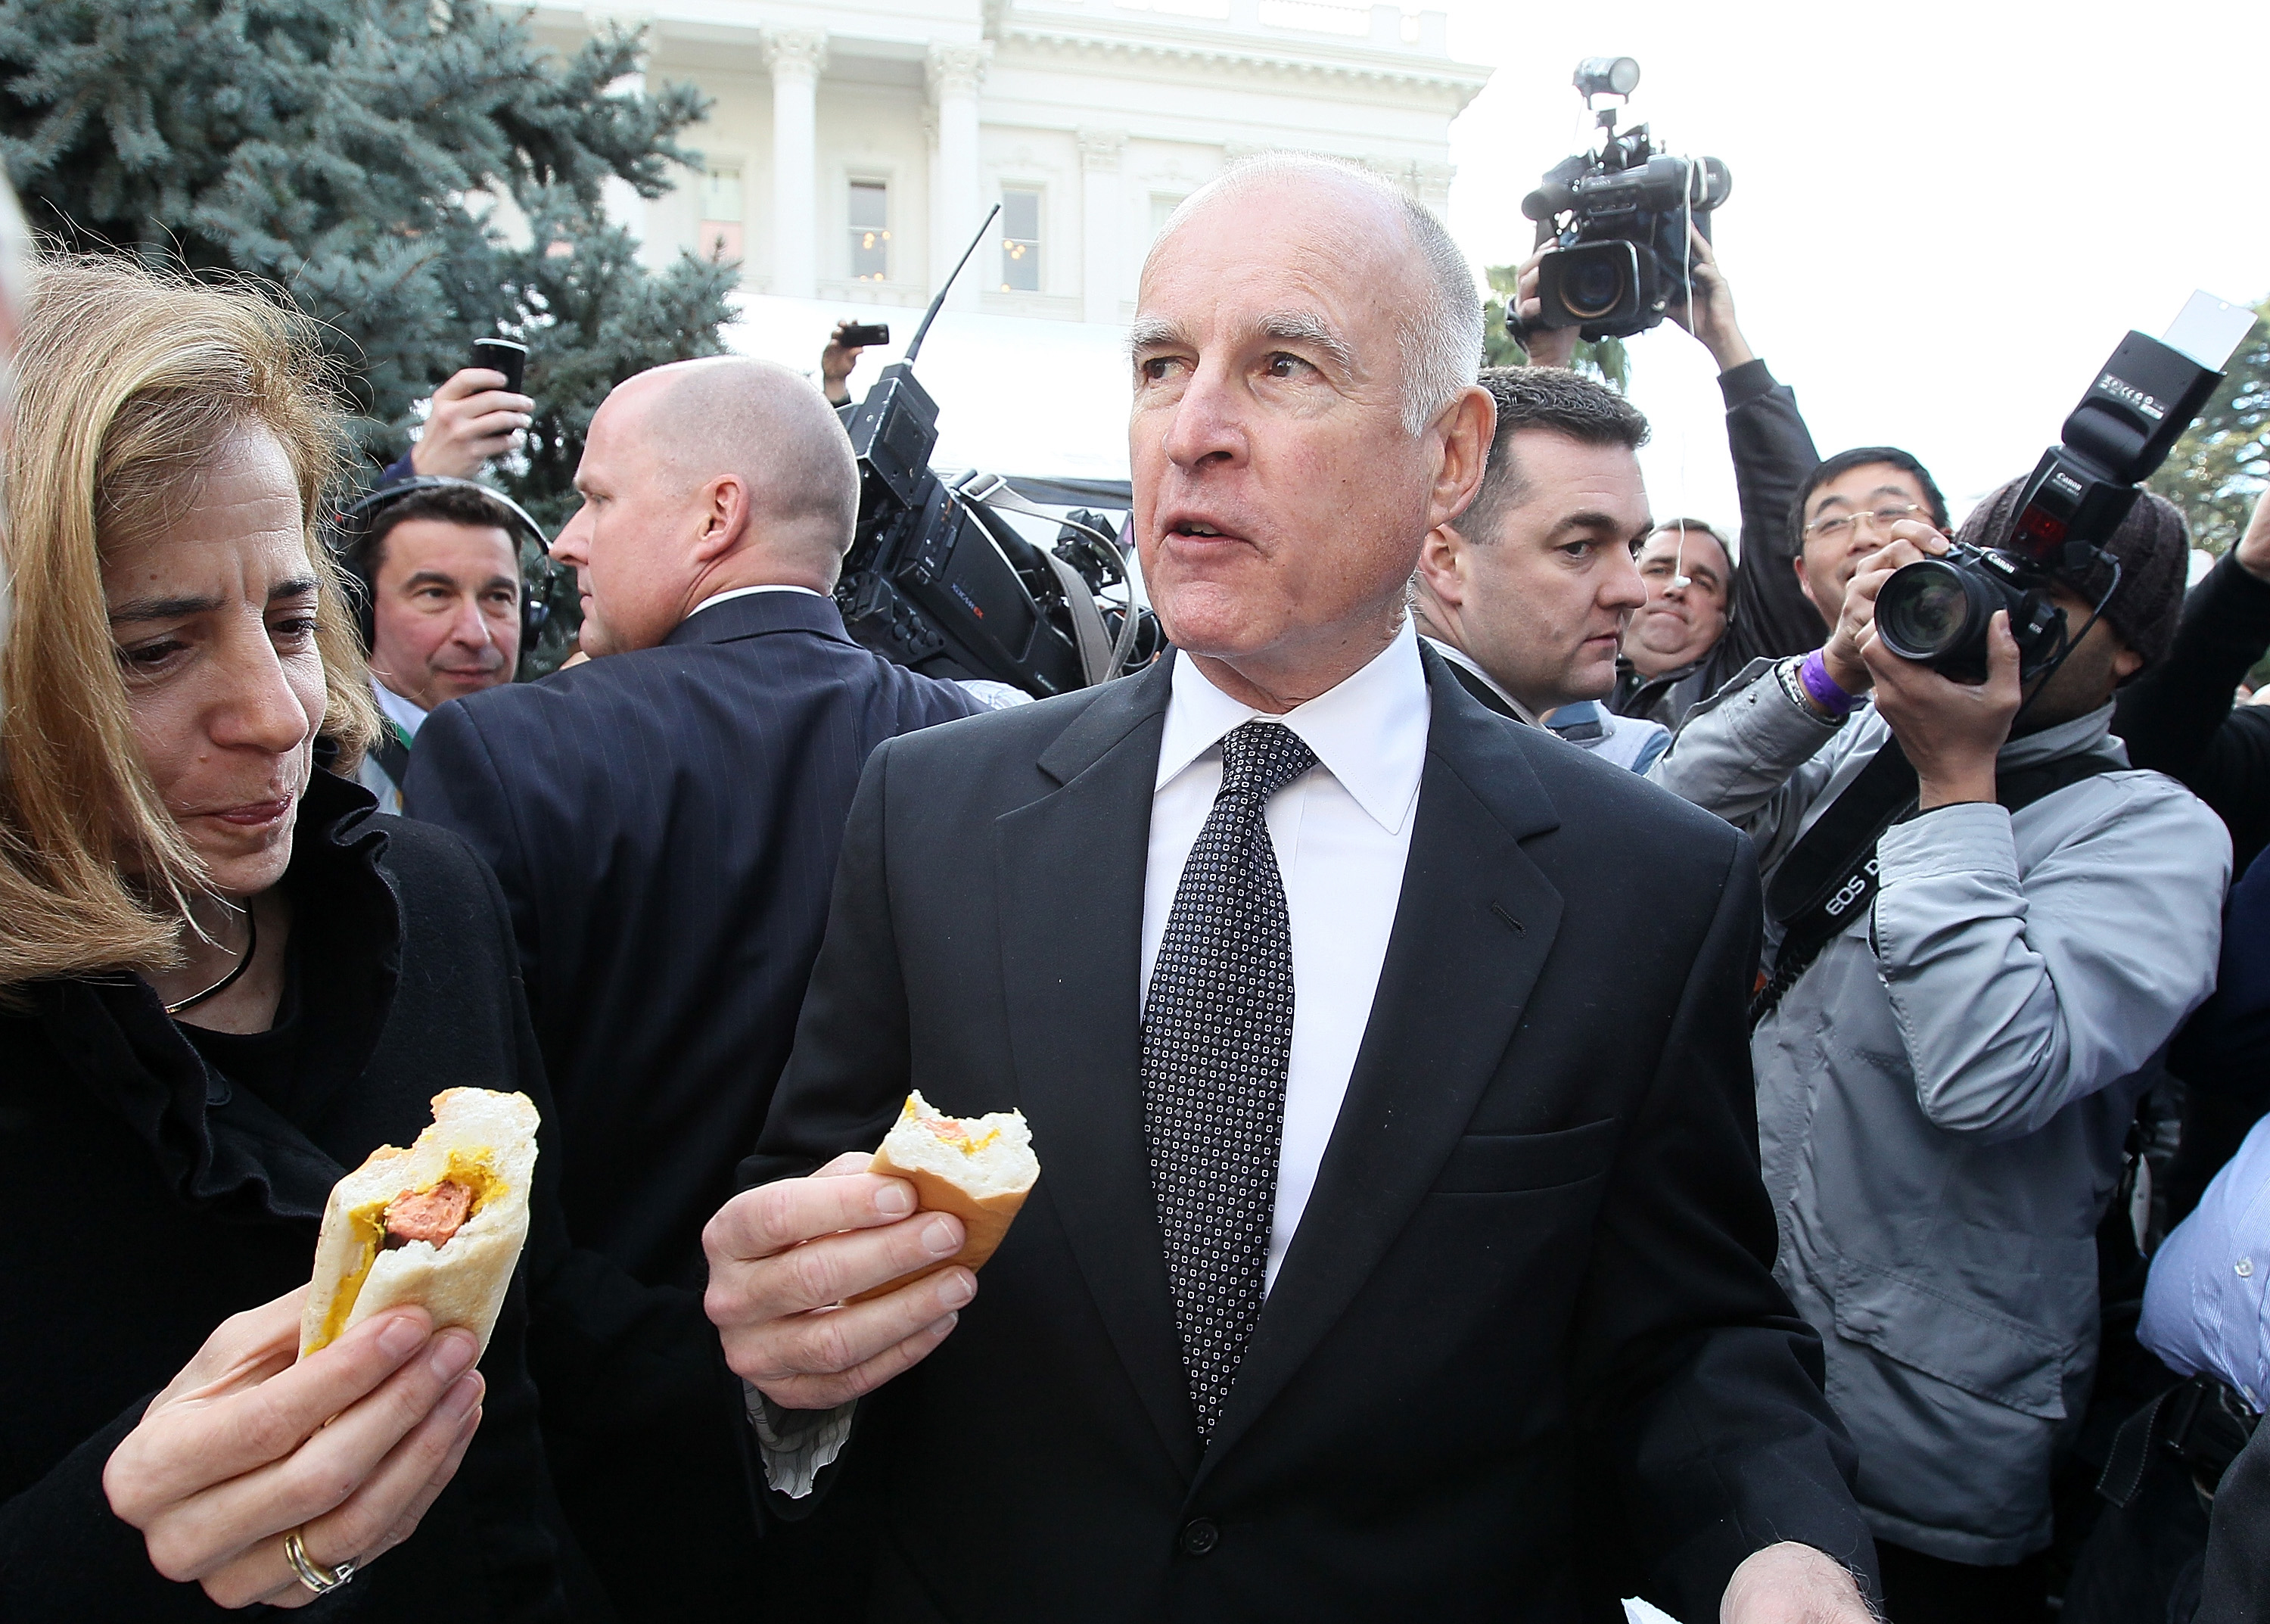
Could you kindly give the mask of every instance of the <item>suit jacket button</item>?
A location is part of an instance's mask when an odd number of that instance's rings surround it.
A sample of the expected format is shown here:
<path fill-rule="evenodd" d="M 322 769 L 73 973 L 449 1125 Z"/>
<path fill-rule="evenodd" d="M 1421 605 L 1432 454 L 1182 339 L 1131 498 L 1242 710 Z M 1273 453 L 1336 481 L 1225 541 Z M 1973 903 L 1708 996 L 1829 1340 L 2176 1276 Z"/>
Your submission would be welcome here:
<path fill-rule="evenodd" d="M 1213 1550 L 1219 1543 L 1220 1536 L 1218 1524 L 1210 1518 L 1196 1518 L 1186 1524 L 1181 1531 L 1179 1542 L 1181 1550 L 1187 1555 L 1203 1556 Z"/>

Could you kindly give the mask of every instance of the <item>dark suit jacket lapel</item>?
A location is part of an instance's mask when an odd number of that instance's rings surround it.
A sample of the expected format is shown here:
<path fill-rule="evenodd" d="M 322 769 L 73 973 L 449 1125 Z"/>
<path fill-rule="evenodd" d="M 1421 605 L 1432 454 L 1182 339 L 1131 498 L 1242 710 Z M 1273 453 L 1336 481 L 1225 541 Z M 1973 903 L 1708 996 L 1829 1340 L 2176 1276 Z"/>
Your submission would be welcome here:
<path fill-rule="evenodd" d="M 1509 722 L 1483 709 L 1452 676 L 1446 662 L 1424 652 L 1432 702 L 1428 745 L 1402 894 L 1369 1023 L 1319 1174 L 1201 1468 L 1198 1481 L 1284 1387 L 1388 1250 L 1461 1136 L 1508 1046 L 1556 933 L 1562 899 L 1519 848 L 1519 840 L 1558 826 L 1554 805 L 1508 737 Z M 1487 998 L 1451 1000 L 1445 981 L 1490 990 Z"/>
<path fill-rule="evenodd" d="M 996 821 L 994 850 L 1006 1006 L 1020 1092 L 1044 1168 L 1042 1189 L 1061 1221 L 1124 1364 L 1176 1467 L 1187 1476 L 1197 1465 L 1196 1438 L 1148 1168 L 1139 1079 L 1139 957 L 1149 819 L 1170 678 L 1170 661 L 1161 661 L 1144 674 L 1111 686 L 1042 753 L 1038 765 L 1062 787 Z"/>

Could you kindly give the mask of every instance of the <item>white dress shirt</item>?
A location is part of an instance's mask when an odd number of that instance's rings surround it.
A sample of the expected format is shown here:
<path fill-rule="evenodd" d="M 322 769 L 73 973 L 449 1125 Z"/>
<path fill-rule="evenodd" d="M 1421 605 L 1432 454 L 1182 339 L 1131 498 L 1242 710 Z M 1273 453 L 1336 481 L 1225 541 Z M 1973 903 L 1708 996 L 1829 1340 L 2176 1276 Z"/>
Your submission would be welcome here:
<path fill-rule="evenodd" d="M 412 701 L 396 693 L 374 676 L 371 686 L 376 701 L 382 713 L 399 727 L 405 738 L 413 739 L 429 712 Z"/>
<path fill-rule="evenodd" d="M 429 713 L 411 701 L 393 692 L 373 674 L 370 686 L 375 701 L 383 716 L 405 741 L 412 740 Z M 377 797 L 380 811 L 399 816 L 404 810 L 401 790 L 378 761 L 375 752 L 366 753 L 354 773 L 354 780 Z"/>
<path fill-rule="evenodd" d="M 1146 1002 L 1151 976 L 1186 860 L 1213 807 L 1221 781 L 1221 738 L 1256 716 L 1287 724 L 1315 752 L 1320 764 L 1273 795 L 1265 812 L 1285 890 L 1293 961 L 1294 1019 L 1265 1289 L 1273 1282 L 1312 1190 L 1369 1020 L 1401 891 L 1428 734 L 1429 701 L 1414 634 L 1407 622 L 1386 650 L 1335 687 L 1278 717 L 1257 711 L 1220 692 L 1187 656 L 1176 656 L 1156 776 L 1149 837 L 1141 946 L 1141 996 Z"/>
<path fill-rule="evenodd" d="M 766 593 L 800 593 L 814 597 L 825 596 L 813 589 L 797 584 L 775 583 L 754 585 L 724 590 L 712 595 L 695 605 L 686 616 L 688 619 L 712 606 L 749 596 Z"/>

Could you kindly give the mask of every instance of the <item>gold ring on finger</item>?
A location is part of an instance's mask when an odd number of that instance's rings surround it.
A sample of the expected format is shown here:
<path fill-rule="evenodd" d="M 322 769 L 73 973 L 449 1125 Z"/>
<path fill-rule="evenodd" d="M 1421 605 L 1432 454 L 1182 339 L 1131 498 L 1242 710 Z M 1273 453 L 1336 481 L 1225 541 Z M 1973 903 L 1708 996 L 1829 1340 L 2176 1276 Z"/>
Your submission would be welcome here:
<path fill-rule="evenodd" d="M 352 1581 L 357 1570 L 357 1563 L 352 1560 L 342 1561 L 334 1568 L 327 1568 L 313 1561 L 307 1554 L 302 1541 L 301 1529 L 294 1527 L 284 1535 L 284 1553 L 287 1561 L 304 1587 L 314 1595 L 321 1596 L 345 1586 Z"/>

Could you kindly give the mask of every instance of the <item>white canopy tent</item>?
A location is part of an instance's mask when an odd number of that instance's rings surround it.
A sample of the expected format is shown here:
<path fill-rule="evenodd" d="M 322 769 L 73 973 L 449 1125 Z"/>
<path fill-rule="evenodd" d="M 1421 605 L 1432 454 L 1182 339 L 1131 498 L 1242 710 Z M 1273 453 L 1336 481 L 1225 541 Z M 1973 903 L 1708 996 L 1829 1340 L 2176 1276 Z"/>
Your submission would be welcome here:
<path fill-rule="evenodd" d="M 939 406 L 935 464 L 1017 475 L 1124 480 L 1128 478 L 1126 422 L 1130 389 L 1124 334 L 1122 328 L 946 311 L 937 319 L 916 360 L 916 376 Z M 888 322 L 893 343 L 864 352 L 849 385 L 855 399 L 864 395 L 886 363 L 900 359 L 921 319 L 921 310 L 752 295 L 744 300 L 739 319 L 723 330 L 728 349 L 817 374 L 818 359 L 835 323 L 845 319 Z"/>

